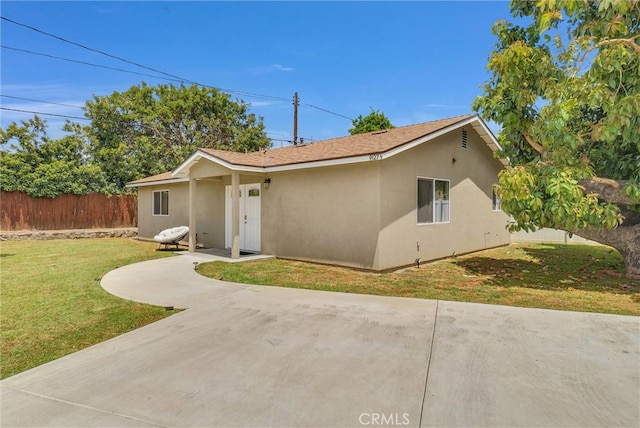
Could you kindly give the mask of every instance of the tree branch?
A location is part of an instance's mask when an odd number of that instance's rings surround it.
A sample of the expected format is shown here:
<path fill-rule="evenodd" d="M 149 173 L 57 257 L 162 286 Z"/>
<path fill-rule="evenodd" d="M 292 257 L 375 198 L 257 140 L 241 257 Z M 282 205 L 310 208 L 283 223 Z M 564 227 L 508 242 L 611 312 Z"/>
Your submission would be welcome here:
<path fill-rule="evenodd" d="M 622 39 L 624 38 L 603 40 L 597 43 L 591 47 L 586 49 L 581 57 L 576 60 L 577 66 L 571 75 L 575 76 L 579 71 L 587 57 L 592 51 L 606 45 L 619 44 L 625 44 L 632 48 L 636 53 L 640 53 L 640 46 L 635 41 L 636 38 L 640 37 L 640 36 L 635 36 L 630 38 Z"/>
<path fill-rule="evenodd" d="M 619 250 L 621 246 L 620 243 L 621 238 L 628 234 L 631 231 L 637 230 L 638 226 L 633 224 L 632 226 L 619 226 L 613 229 L 605 229 L 599 230 L 595 228 L 591 228 L 574 230 L 573 232 L 580 237 L 613 247 Z"/>
<path fill-rule="evenodd" d="M 525 132 L 524 137 L 527 142 L 534 150 L 540 154 L 544 153 L 544 149 L 541 145 L 534 141 L 532 137 L 527 133 L 526 134 Z"/>
<path fill-rule="evenodd" d="M 620 188 L 621 187 L 619 183 L 615 180 L 606 178 L 594 177 L 591 180 L 591 181 L 602 184 L 610 186 L 616 189 Z"/>
<path fill-rule="evenodd" d="M 613 44 L 623 44 L 627 45 L 633 49 L 636 53 L 640 53 L 640 45 L 637 44 L 634 39 L 636 37 L 624 39 L 622 38 L 616 39 L 612 39 L 604 40 L 599 42 L 594 45 L 594 49 L 598 48 L 602 46 Z"/>
<path fill-rule="evenodd" d="M 625 205 L 619 205 L 620 213 L 624 218 L 622 226 L 634 226 L 640 224 L 640 212 L 628 209 Z"/>
<path fill-rule="evenodd" d="M 171 146 L 171 141 L 164 136 L 155 126 L 151 125 L 149 125 L 149 127 L 153 132 L 157 138 L 158 138 L 164 142 L 166 146 Z"/>
<path fill-rule="evenodd" d="M 639 203 L 626 195 L 622 190 L 622 187 L 628 182 L 625 180 L 617 180 L 599 178 L 595 178 L 590 180 L 581 180 L 580 185 L 584 188 L 586 193 L 592 193 L 597 194 L 598 198 L 615 204 L 632 205 Z"/>

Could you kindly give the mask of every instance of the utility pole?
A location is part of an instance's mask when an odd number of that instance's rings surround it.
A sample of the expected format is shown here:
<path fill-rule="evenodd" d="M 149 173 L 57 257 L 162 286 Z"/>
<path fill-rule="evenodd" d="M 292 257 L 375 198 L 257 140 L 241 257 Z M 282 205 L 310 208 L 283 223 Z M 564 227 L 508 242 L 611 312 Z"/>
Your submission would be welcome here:
<path fill-rule="evenodd" d="M 298 133 L 297 129 L 298 115 L 298 104 L 299 106 L 298 93 L 296 92 L 295 91 L 293 101 L 294 109 L 294 113 L 293 134 L 293 144 L 297 146 L 298 136 L 297 138 Z"/>

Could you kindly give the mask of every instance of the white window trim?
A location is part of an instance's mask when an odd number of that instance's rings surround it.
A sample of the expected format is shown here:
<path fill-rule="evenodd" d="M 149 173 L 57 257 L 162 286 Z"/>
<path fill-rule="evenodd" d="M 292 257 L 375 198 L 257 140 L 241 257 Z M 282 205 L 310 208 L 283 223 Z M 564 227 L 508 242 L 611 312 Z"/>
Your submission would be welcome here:
<path fill-rule="evenodd" d="M 421 226 L 429 226 L 436 225 L 449 224 L 451 217 L 451 190 L 450 179 L 437 178 L 435 177 L 417 176 L 416 181 L 416 191 L 415 195 L 416 207 L 416 225 Z M 448 183 L 449 193 L 449 220 L 445 221 L 438 222 L 434 221 L 430 222 L 418 222 L 418 215 L 417 215 L 419 207 L 418 206 L 418 183 L 420 179 L 427 180 L 434 180 L 434 187 L 435 185 L 435 181 L 442 181 Z M 434 202 L 433 206 L 433 218 L 435 219 L 436 215 L 435 210 L 436 208 Z M 435 187 L 434 189 L 434 201 L 435 203 Z"/>
<path fill-rule="evenodd" d="M 152 196 L 151 200 L 152 204 L 151 203 L 152 216 L 163 217 L 168 217 L 169 215 L 169 206 L 167 202 L 167 214 L 155 214 L 155 198 L 154 193 L 159 192 L 162 194 L 162 192 L 167 192 L 167 199 L 169 195 L 169 189 L 163 189 L 161 190 L 156 190 L 152 191 Z M 160 202 L 161 206 L 160 209 L 160 213 L 162 210 L 162 196 L 161 197 L 161 201 Z"/>

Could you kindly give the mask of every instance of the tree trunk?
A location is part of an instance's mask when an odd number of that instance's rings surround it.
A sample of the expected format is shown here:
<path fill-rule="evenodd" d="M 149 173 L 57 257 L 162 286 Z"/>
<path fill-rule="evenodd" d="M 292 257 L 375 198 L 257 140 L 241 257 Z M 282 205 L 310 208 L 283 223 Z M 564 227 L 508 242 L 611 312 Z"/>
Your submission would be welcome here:
<path fill-rule="evenodd" d="M 590 180 L 581 180 L 580 184 L 586 193 L 596 194 L 599 200 L 606 201 L 617 204 L 624 219 L 623 224 L 612 230 L 605 230 L 583 229 L 574 232 L 583 237 L 612 247 L 619 251 L 623 258 L 627 277 L 640 280 L 640 213 L 633 207 L 639 203 L 624 193 L 623 188 L 629 182 L 625 180 L 616 180 L 595 178 Z"/>
<path fill-rule="evenodd" d="M 635 279 L 640 279 L 640 224 L 624 226 L 624 224 L 614 229 L 598 231 L 590 229 L 584 229 L 574 232 L 583 237 L 612 247 L 619 251 L 623 258 L 627 277 Z"/>

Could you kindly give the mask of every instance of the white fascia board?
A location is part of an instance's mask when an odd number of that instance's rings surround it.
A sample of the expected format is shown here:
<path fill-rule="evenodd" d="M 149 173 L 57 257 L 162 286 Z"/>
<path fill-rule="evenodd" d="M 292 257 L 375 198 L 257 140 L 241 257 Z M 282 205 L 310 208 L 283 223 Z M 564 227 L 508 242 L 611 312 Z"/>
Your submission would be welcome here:
<path fill-rule="evenodd" d="M 190 167 L 201 159 L 205 159 L 218 164 L 232 171 L 249 172 L 265 172 L 265 168 L 240 165 L 233 164 L 202 151 L 198 150 L 175 169 L 173 170 L 172 175 L 174 177 L 183 177 L 188 175 L 188 171 Z"/>
<path fill-rule="evenodd" d="M 188 171 L 192 164 L 198 161 L 201 156 L 201 152 L 198 150 L 188 158 L 172 171 L 172 177 L 177 177 L 182 175 L 183 177 L 188 175 Z"/>
<path fill-rule="evenodd" d="M 372 160 L 369 155 L 363 155 L 352 157 L 310 162 L 300 163 L 262 168 L 261 172 L 278 172 L 321 167 L 342 165 L 363 162 Z"/>
<path fill-rule="evenodd" d="M 128 184 L 124 186 L 127 188 L 133 188 L 149 186 L 161 185 L 168 184 L 172 184 L 184 182 L 188 182 L 190 180 L 187 178 L 169 178 L 171 179 L 166 179 L 162 180 L 146 182 L 135 184 Z"/>
<path fill-rule="evenodd" d="M 484 121 L 478 119 L 478 121 L 472 125 L 476 131 L 486 143 L 488 146 L 494 153 L 503 149 L 491 130 L 487 127 Z M 497 158 L 507 169 L 512 169 L 509 159 L 501 158 Z"/>
<path fill-rule="evenodd" d="M 487 144 L 493 151 L 497 151 L 502 149 L 502 148 L 490 129 L 486 125 L 484 122 L 479 119 L 472 125 L 478 134 L 484 139 Z"/>

